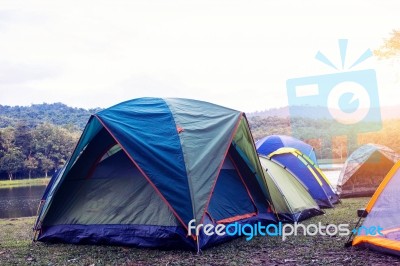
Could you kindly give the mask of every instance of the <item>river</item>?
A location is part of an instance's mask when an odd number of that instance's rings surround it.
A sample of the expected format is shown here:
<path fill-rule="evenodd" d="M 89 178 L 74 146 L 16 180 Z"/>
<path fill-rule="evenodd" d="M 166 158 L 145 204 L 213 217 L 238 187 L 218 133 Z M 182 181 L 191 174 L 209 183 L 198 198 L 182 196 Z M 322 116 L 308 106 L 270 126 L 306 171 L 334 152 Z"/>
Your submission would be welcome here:
<path fill-rule="evenodd" d="M 0 188 L 0 218 L 12 218 L 34 216 L 37 214 L 37 209 L 41 198 L 46 187 L 47 186 L 28 186 L 26 187 Z M 340 172 L 340 170 L 334 167 L 329 169 L 326 168 L 323 170 L 329 180 L 330 180 L 333 187 L 336 188 L 336 186 Z"/>
<path fill-rule="evenodd" d="M 38 206 L 46 186 L 28 186 L 22 187 L 4 188 L 0 188 L 0 218 L 12 218 L 34 216 L 36 215 Z"/>

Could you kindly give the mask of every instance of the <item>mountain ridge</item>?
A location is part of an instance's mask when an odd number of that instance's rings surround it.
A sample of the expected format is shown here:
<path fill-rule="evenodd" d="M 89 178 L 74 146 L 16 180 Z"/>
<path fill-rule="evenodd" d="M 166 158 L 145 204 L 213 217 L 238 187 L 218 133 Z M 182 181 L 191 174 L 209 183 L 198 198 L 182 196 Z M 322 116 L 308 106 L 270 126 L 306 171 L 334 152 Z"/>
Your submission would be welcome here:
<path fill-rule="evenodd" d="M 104 109 L 99 107 L 89 109 L 72 107 L 60 102 L 55 103 L 33 104 L 29 106 L 14 106 L 0 105 L 0 129 L 9 126 L 13 126 L 22 121 L 30 127 L 34 127 L 39 124 L 46 122 L 62 126 L 71 124 L 82 131 L 91 115 Z M 285 119 L 290 118 L 289 107 L 287 106 L 285 107 L 273 108 L 260 111 L 245 113 L 251 119 L 257 117 L 263 118 L 274 117 Z M 326 108 L 321 106 L 297 106 L 292 107 L 295 113 L 295 117 L 309 118 L 314 119 L 325 119 L 321 115 Z M 381 111 L 382 120 L 395 119 L 400 119 L 400 105 L 398 106 L 392 106 L 382 107 L 380 111 Z"/>

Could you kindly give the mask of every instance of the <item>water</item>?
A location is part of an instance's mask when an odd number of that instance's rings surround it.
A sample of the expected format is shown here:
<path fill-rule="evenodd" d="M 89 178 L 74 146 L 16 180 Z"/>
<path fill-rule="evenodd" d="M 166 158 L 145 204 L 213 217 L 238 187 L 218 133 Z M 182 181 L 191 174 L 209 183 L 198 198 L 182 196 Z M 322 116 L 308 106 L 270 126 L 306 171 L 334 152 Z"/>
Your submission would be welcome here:
<path fill-rule="evenodd" d="M 341 171 L 344 165 L 345 164 L 332 163 L 334 164 L 320 164 L 319 166 L 320 168 L 324 173 L 330 182 L 333 187 L 336 188 L 340 174 Z"/>
<path fill-rule="evenodd" d="M 46 186 L 28 186 L 26 187 L 4 188 L 0 188 L 0 218 L 13 218 L 35 216 L 37 211 L 38 206 Z M 329 169 L 325 168 L 323 171 L 331 183 L 334 188 L 336 188 L 337 182 L 339 177 L 340 171 L 336 167 Z"/>
<path fill-rule="evenodd" d="M 46 186 L 28 186 L 26 187 L 0 188 L 0 218 L 11 218 L 24 217 L 35 216 L 37 211 L 38 206 Z"/>
<path fill-rule="evenodd" d="M 323 170 L 323 171 L 325 175 L 328 179 L 333 187 L 336 188 L 338 182 L 339 176 L 341 171 L 339 170 Z"/>
<path fill-rule="evenodd" d="M 331 163 L 327 164 L 319 164 L 319 168 L 323 170 L 341 170 L 343 168 L 344 164 L 338 163 Z"/>

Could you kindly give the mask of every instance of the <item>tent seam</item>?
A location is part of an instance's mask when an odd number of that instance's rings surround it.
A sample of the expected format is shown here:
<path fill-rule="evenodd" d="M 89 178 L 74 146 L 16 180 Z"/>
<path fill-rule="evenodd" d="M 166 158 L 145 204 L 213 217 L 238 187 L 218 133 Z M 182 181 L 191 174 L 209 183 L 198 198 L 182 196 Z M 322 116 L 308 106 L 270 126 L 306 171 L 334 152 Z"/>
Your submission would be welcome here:
<path fill-rule="evenodd" d="M 185 166 L 186 175 L 189 188 L 190 198 L 191 198 L 192 212 L 193 218 L 195 218 L 195 204 L 193 192 L 193 188 L 192 181 L 189 174 L 186 161 L 187 161 L 187 158 L 185 150 L 183 148 L 183 140 L 180 136 L 180 134 L 177 130 L 177 135 L 179 139 L 180 149 L 182 153 L 183 159 Z M 177 126 L 174 113 L 172 110 L 173 109 L 166 100 L 162 98 L 163 102 L 164 101 L 168 108 L 170 112 L 172 118 L 174 122 L 175 126 Z"/>
<path fill-rule="evenodd" d="M 157 189 L 155 185 L 141 168 L 127 151 L 125 148 L 111 132 L 101 119 L 95 113 L 94 117 L 96 117 L 106 130 L 121 147 L 121 148 L 132 162 L 138 169 L 143 175 L 149 183 L 161 198 L 164 201 L 186 230 L 188 230 L 187 226 L 183 221 L 181 217 L 179 216 L 159 190 Z"/>
<path fill-rule="evenodd" d="M 227 148 L 225 152 L 223 157 L 224 159 L 222 160 L 221 161 L 219 168 L 217 172 L 215 180 L 210 193 L 202 215 L 200 221 L 201 224 L 203 221 L 210 202 L 219 176 L 225 159 L 228 153 L 230 146 L 237 131 L 243 114 L 244 113 L 240 112 L 237 123 L 236 124 L 231 136 L 230 135 L 230 140 L 228 143 Z"/>

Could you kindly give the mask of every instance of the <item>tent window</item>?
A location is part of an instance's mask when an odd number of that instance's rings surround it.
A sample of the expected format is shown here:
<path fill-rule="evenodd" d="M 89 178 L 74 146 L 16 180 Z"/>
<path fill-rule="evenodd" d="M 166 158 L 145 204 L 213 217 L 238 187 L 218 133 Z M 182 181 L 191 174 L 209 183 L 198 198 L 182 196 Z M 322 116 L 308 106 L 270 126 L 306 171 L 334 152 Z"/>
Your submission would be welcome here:
<path fill-rule="evenodd" d="M 113 146 L 106 152 L 105 153 L 102 157 L 99 162 L 101 162 L 111 156 L 115 154 L 121 150 L 121 148 L 119 144 L 116 144 Z"/>
<path fill-rule="evenodd" d="M 75 165 L 75 164 L 81 156 L 86 149 L 88 145 L 87 143 L 83 148 L 79 154 L 76 158 L 74 162 L 73 162 L 71 167 Z"/>
<path fill-rule="evenodd" d="M 257 209 L 246 187 L 246 185 L 240 176 L 240 174 L 235 167 L 234 163 L 228 155 L 224 161 L 223 166 L 219 174 L 208 208 L 208 212 L 213 219 L 219 222 L 230 222 L 250 217 L 257 214 Z M 225 189 L 229 187 L 231 189 Z"/>

